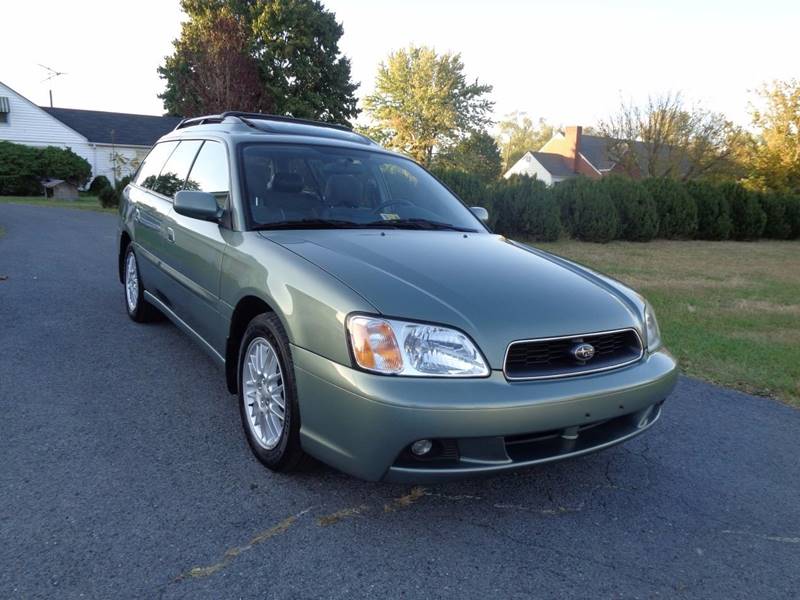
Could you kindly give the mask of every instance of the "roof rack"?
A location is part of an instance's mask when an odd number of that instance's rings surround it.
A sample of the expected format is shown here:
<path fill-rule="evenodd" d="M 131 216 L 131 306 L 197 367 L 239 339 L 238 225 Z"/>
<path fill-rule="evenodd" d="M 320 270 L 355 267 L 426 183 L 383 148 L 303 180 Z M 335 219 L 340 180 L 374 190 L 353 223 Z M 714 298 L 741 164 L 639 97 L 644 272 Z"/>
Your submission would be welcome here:
<path fill-rule="evenodd" d="M 260 131 L 268 132 L 269 130 L 256 125 L 252 121 L 268 121 L 290 123 L 302 125 L 327 128 L 345 132 L 358 137 L 365 143 L 371 145 L 377 145 L 374 141 L 368 137 L 354 131 L 348 126 L 337 124 L 279 115 L 238 111 L 226 111 L 217 115 L 209 115 L 184 119 L 176 126 L 175 130 L 198 125 L 220 123 L 229 117 L 236 118 L 247 126 Z"/>

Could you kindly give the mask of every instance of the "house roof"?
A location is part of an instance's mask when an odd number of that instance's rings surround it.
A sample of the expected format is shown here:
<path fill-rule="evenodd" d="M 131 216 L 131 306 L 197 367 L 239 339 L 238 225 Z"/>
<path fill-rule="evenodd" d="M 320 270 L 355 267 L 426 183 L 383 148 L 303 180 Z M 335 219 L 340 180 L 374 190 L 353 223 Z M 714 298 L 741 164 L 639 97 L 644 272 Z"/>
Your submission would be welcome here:
<path fill-rule="evenodd" d="M 615 162 L 608 157 L 608 144 L 611 138 L 589 135 L 581 135 L 580 140 L 580 152 L 588 162 L 598 170 L 603 171 L 613 168 Z M 641 144 L 641 142 L 634 142 L 634 144 Z"/>
<path fill-rule="evenodd" d="M 535 159 L 554 177 L 563 177 L 572 176 L 575 174 L 568 162 L 568 159 L 561 155 L 553 153 L 539 152 L 531 152 Z"/>
<path fill-rule="evenodd" d="M 40 107 L 49 114 L 84 136 L 92 143 L 140 146 L 151 146 L 162 136 L 173 129 L 181 121 L 180 117 L 159 116 L 60 108 Z"/>

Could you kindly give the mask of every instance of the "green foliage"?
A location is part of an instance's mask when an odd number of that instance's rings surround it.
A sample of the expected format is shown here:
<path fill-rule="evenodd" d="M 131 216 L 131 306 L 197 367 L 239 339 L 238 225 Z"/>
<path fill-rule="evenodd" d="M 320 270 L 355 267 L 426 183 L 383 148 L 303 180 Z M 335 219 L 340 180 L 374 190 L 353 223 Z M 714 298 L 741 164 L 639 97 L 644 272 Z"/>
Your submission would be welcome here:
<path fill-rule="evenodd" d="M 492 226 L 496 232 L 506 236 L 536 241 L 553 241 L 559 238 L 561 231 L 558 207 L 552 195 L 543 182 L 529 177 L 515 176 L 507 180 L 502 180 L 490 185 L 488 191 L 490 198 L 489 207 Z"/>
<path fill-rule="evenodd" d="M 698 222 L 697 206 L 691 194 L 677 181 L 667 178 L 650 178 L 644 180 L 643 184 L 651 194 L 656 204 L 659 215 L 659 237 L 670 239 L 692 239 L 697 232 Z"/>
<path fill-rule="evenodd" d="M 788 210 L 790 201 L 790 197 L 788 195 L 772 192 L 758 195 L 762 209 L 766 216 L 766 223 L 763 232 L 764 237 L 775 239 L 787 239 L 791 236 L 792 230 L 792 224 L 789 220 Z"/>
<path fill-rule="evenodd" d="M 556 129 L 541 118 L 535 125 L 532 119 L 523 113 L 513 113 L 498 123 L 498 142 L 501 152 L 503 173 L 512 166 L 528 151 L 537 151 L 552 138 Z"/>
<path fill-rule="evenodd" d="M 696 237 L 700 239 L 711 240 L 726 240 L 731 236 L 732 224 L 729 204 L 722 190 L 718 185 L 705 181 L 688 181 L 686 185 L 686 189 L 694 199 L 697 207 L 698 225 Z"/>
<path fill-rule="evenodd" d="M 106 188 L 111 187 L 111 184 L 107 177 L 103 175 L 99 175 L 93 179 L 88 189 L 89 192 L 94 195 L 99 195 L 102 190 Z"/>
<path fill-rule="evenodd" d="M 722 189 L 730 207 L 733 228 L 731 238 L 738 240 L 749 240 L 758 239 L 763 233 L 767 217 L 759 201 L 758 195 L 737 183 L 727 183 L 722 185 Z"/>
<path fill-rule="evenodd" d="M 129 184 L 132 178 L 130 176 L 126 176 L 117 182 L 116 186 L 109 185 L 108 187 L 102 189 L 99 194 L 99 201 L 102 207 L 106 208 L 110 208 L 119 206 L 124 188 Z"/>
<path fill-rule="evenodd" d="M 254 110 L 347 124 L 358 114 L 355 84 L 351 80 L 350 61 L 339 53 L 339 42 L 344 30 L 332 12 L 325 9 L 321 2 L 314 0 L 182 0 L 181 5 L 188 18 L 182 25 L 180 38 L 174 42 L 174 52 L 157 71 L 166 82 L 166 89 L 160 96 L 168 113 L 186 116 L 213 113 L 223 110 Z"/>
<path fill-rule="evenodd" d="M 576 237 L 576 211 L 575 206 L 576 204 L 578 180 L 584 178 L 573 178 L 560 183 L 554 186 L 550 191 L 558 207 L 562 228 L 567 235 L 571 237 Z"/>
<path fill-rule="evenodd" d="M 38 148 L 2 141 L 0 145 L 0 195 L 35 195 L 41 193 L 40 179 L 46 178 L 61 179 L 79 187 L 84 185 L 91 176 L 91 166 L 87 161 L 68 148 L 64 149 L 52 146 Z"/>
<path fill-rule="evenodd" d="M 424 165 L 432 164 L 434 150 L 445 151 L 472 132 L 482 130 L 490 123 L 493 104 L 486 96 L 492 90 L 492 86 L 467 81 L 460 55 L 448 53 L 440 55 L 429 47 L 411 47 L 394 52 L 379 66 L 374 93 L 364 98 L 364 106 L 375 125 L 368 132 L 385 145 L 408 154 Z"/>
<path fill-rule="evenodd" d="M 790 227 L 789 239 L 796 239 L 800 238 L 800 195 L 787 195 L 786 213 L 786 217 Z"/>
<path fill-rule="evenodd" d="M 39 174 L 37 151 L 38 149 L 5 141 L 0 141 L 0 195 L 30 196 L 41 193 L 41 187 L 39 183 L 40 172 Z"/>
<path fill-rule="evenodd" d="M 483 206 L 488 209 L 486 185 L 476 175 L 466 172 L 453 169 L 434 168 L 432 173 L 447 186 L 469 206 Z"/>
<path fill-rule="evenodd" d="M 448 150 L 438 155 L 435 159 L 435 165 L 451 169 L 463 171 L 473 175 L 485 182 L 497 180 L 501 173 L 501 157 L 496 143 L 493 137 L 485 132 L 473 132 L 470 136 L 462 140 Z"/>
<path fill-rule="evenodd" d="M 753 111 L 753 124 L 760 130 L 752 156 L 753 179 L 767 189 L 788 193 L 800 193 L 800 78 L 784 81 L 774 81 L 768 85 L 764 85 L 758 92 L 761 97 L 758 103 L 759 108 Z"/>
<path fill-rule="evenodd" d="M 602 179 L 599 184 L 613 201 L 617 209 L 619 220 L 619 228 L 618 235 L 619 239 L 634 241 L 648 241 L 654 238 L 658 231 L 658 212 L 655 202 L 647 189 L 639 183 L 629 178 L 618 175 L 610 175 Z"/>
<path fill-rule="evenodd" d="M 555 185 L 551 192 L 555 203 L 559 208 L 561 222 L 564 229 L 570 236 L 580 240 L 587 241 L 605 243 L 616 238 L 620 225 L 619 216 L 616 205 L 602 184 L 584 177 L 577 177 Z"/>

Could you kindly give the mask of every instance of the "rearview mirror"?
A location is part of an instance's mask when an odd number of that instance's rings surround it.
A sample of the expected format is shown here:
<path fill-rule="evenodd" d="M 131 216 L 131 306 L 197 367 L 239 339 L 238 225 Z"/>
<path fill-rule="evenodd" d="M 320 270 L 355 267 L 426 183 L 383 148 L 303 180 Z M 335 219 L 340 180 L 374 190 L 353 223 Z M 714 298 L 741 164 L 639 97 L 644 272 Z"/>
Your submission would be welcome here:
<path fill-rule="evenodd" d="M 213 194 L 206 192 L 185 190 L 181 190 L 176 193 L 173 206 L 176 213 L 192 218 L 214 222 L 218 222 L 222 213 Z"/>
<path fill-rule="evenodd" d="M 480 220 L 485 223 L 489 221 L 489 215 L 488 210 L 484 208 L 479 206 L 470 207 L 471 212 Z"/>

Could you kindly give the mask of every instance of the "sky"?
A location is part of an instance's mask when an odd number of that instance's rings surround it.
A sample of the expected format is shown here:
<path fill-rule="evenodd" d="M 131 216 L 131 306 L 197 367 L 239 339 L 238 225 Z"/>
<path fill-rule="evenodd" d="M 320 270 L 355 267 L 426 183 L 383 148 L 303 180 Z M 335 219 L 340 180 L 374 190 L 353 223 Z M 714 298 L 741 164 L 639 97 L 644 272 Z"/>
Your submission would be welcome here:
<path fill-rule="evenodd" d="M 621 99 L 643 101 L 650 94 L 679 90 L 690 101 L 723 113 L 739 124 L 748 125 L 748 103 L 756 98 L 752 92 L 769 79 L 800 78 L 800 2 L 796 0 L 662 0 L 555 0 L 322 0 L 344 26 L 340 49 L 351 59 L 353 79 L 360 83 L 359 97 L 370 93 L 378 63 L 391 51 L 412 44 L 426 44 L 440 51 L 460 52 L 469 77 L 494 86 L 495 120 L 515 110 L 557 125 L 580 124 L 591 125 L 614 111 Z M 48 91 L 52 88 L 55 106 L 149 114 L 163 114 L 163 106 L 157 94 L 164 89 L 155 69 L 163 62 L 180 30 L 182 15 L 177 0 L 73 0 L 9 0 L 0 23 L 0 81 L 39 104 L 48 104 Z M 67 73 L 45 82 L 48 72 L 39 64 Z"/>

